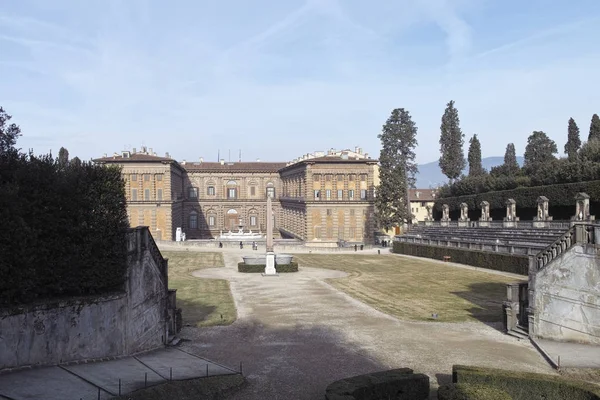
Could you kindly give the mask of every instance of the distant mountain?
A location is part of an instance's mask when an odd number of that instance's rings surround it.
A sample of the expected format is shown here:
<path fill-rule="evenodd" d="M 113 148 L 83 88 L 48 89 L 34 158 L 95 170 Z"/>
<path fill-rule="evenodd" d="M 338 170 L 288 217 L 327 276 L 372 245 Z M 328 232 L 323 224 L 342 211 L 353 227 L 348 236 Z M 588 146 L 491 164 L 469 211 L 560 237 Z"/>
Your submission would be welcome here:
<path fill-rule="evenodd" d="M 417 188 L 425 188 L 436 187 L 445 183 L 447 183 L 448 179 L 441 171 L 437 159 L 436 161 L 418 165 L 419 172 L 416 176 L 417 180 L 416 184 Z M 503 164 L 504 160 L 503 156 L 498 157 L 494 156 L 495 157 L 487 157 L 482 159 L 482 166 L 488 171 L 493 167 Z M 523 157 L 518 156 L 517 161 L 521 166 L 523 163 Z M 463 172 L 464 175 L 468 174 L 468 165 Z"/>

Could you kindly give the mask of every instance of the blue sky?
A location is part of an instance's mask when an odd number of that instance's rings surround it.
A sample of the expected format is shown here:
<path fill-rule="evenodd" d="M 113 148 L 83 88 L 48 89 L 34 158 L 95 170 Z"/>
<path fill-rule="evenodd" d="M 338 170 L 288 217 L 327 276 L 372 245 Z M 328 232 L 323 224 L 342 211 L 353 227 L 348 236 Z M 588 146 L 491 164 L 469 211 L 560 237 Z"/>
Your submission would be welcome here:
<path fill-rule="evenodd" d="M 423 163 L 439 158 L 439 124 L 446 102 L 455 99 L 466 141 L 474 132 L 481 138 L 483 156 L 503 155 L 507 142 L 514 142 L 518 153 L 523 153 L 527 136 L 534 130 L 545 130 L 563 150 L 568 118 L 574 117 L 586 139 L 592 113 L 600 113 L 600 0 L 502 0 L 253 0 L 209 1 L 175 0 L 171 2 L 150 0 L 0 0 L 0 103 L 24 130 L 18 146 L 40 153 L 66 146 L 72 155 L 87 159 L 144 144 L 162 155 L 166 151 L 179 160 L 216 160 L 219 148 L 222 157 L 236 159 L 241 148 L 243 160 L 288 160 L 315 150 L 350 148 L 358 145 L 377 158 L 380 146 L 377 136 L 392 108 L 408 108 L 419 128 L 417 160 Z"/>

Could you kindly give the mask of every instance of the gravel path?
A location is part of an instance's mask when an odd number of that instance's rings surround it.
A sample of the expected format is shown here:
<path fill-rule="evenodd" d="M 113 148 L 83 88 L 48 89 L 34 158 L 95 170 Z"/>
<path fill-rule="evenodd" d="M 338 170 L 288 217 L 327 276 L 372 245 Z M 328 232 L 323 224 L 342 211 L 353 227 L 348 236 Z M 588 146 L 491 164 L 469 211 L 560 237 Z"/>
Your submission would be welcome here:
<path fill-rule="evenodd" d="M 298 273 L 282 274 L 277 277 L 263 277 L 259 274 L 243 274 L 236 272 L 242 251 L 224 251 L 225 268 L 206 269 L 193 273 L 197 277 L 226 279 L 230 281 L 232 293 L 238 312 L 238 320 L 230 326 L 206 328 L 184 328 L 181 335 L 185 340 L 182 349 L 232 367 L 243 361 L 243 371 L 250 384 L 231 398 L 239 399 L 322 399 L 327 385 L 337 379 L 391 368 L 408 367 L 430 376 L 432 386 L 450 381 L 452 364 L 477 365 L 527 371 L 553 373 L 551 369 L 530 344 L 502 334 L 499 330 L 481 323 L 469 323 L 455 324 L 402 321 L 378 311 L 325 284 L 324 279 L 345 276 L 344 272 L 312 268 L 302 268 Z"/>

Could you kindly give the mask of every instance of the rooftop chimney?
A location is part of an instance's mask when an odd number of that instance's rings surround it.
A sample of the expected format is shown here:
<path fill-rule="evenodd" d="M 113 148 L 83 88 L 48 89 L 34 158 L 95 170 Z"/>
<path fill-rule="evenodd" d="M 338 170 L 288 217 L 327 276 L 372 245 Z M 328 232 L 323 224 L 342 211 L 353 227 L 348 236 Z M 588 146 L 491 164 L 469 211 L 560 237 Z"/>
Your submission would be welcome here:
<path fill-rule="evenodd" d="M 367 153 L 364 154 L 365 158 L 369 158 L 369 154 Z"/>
<path fill-rule="evenodd" d="M 142 146 L 141 148 L 141 152 L 144 153 L 146 153 L 147 152 L 146 147 L 147 146 Z"/>
<path fill-rule="evenodd" d="M 260 162 L 260 158 L 258 158 L 257 157 L 256 162 Z"/>
<path fill-rule="evenodd" d="M 104 153 L 103 156 L 105 159 L 107 157 L 107 153 Z"/>
<path fill-rule="evenodd" d="M 360 148 L 357 146 L 355 146 L 355 150 L 354 151 L 355 153 L 359 153 L 360 155 L 360 150 L 359 152 Z"/>
<path fill-rule="evenodd" d="M 204 160 L 203 157 L 200 157 L 199 161 L 200 159 L 200 163 L 203 163 Z"/>
<path fill-rule="evenodd" d="M 358 147 L 358 154 L 362 154 L 362 148 L 360 147 Z"/>
<path fill-rule="evenodd" d="M 153 149 L 151 148 L 149 148 L 149 154 L 151 155 L 155 154 L 153 152 Z"/>
<path fill-rule="evenodd" d="M 136 148 L 132 148 L 132 154 L 136 154 Z"/>
<path fill-rule="evenodd" d="M 169 152 L 166 152 L 165 155 L 166 158 L 170 158 L 170 156 Z"/>
<path fill-rule="evenodd" d="M 220 164 L 223 165 L 224 165 L 225 161 L 224 159 L 220 159 Z"/>
<path fill-rule="evenodd" d="M 186 159 L 182 160 L 182 165 L 186 165 L 186 160 L 184 160 Z"/>

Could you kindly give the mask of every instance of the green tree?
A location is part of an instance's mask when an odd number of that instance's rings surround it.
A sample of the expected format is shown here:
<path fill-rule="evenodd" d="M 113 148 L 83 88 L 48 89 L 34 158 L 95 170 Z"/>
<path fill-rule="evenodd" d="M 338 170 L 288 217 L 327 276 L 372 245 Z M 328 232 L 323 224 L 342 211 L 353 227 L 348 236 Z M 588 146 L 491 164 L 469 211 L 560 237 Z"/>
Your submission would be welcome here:
<path fill-rule="evenodd" d="M 20 128 L 14 123 L 8 124 L 12 117 L 12 116 L 7 114 L 1 106 L 0 108 L 0 155 L 5 154 L 9 152 L 16 152 L 18 151 L 15 147 L 17 139 L 21 134 Z"/>
<path fill-rule="evenodd" d="M 550 166 L 552 162 L 556 160 L 555 155 L 558 151 L 556 143 L 552 140 L 542 131 L 535 131 L 529 136 L 524 155 L 524 169 L 530 174 L 534 175 L 544 168 Z"/>
<path fill-rule="evenodd" d="M 506 175 L 510 176 L 514 176 L 519 172 L 520 168 L 517 160 L 515 148 L 514 143 L 509 143 L 506 148 L 504 158 L 504 166 L 506 170 Z"/>
<path fill-rule="evenodd" d="M 439 161 L 439 165 L 442 171 L 451 181 L 457 179 L 461 174 L 466 164 L 463 153 L 464 135 L 460 128 L 460 122 L 457 109 L 454 106 L 454 102 L 452 99 L 448 104 L 442 117 L 440 141 L 439 139 L 441 156 Z"/>
<path fill-rule="evenodd" d="M 588 140 L 588 141 L 595 140 L 600 140 L 600 118 L 597 113 L 592 116 L 589 133 Z"/>
<path fill-rule="evenodd" d="M 478 176 L 483 175 L 485 171 L 482 166 L 481 153 L 481 145 L 475 133 L 468 143 L 470 143 L 468 153 L 469 172 L 469 176 Z"/>
<path fill-rule="evenodd" d="M 577 160 L 579 150 L 581 146 L 580 131 L 576 123 L 573 118 L 570 118 L 568 124 L 568 138 L 566 143 L 564 147 L 564 152 L 568 155 L 568 159 L 571 161 Z"/>
<path fill-rule="evenodd" d="M 414 150 L 417 144 L 417 128 L 411 117 L 409 112 L 402 108 L 393 110 L 382 129 L 382 133 L 378 135 L 382 145 L 379 161 L 380 165 L 379 171 L 380 183 L 375 201 L 376 211 L 376 216 L 379 226 L 388 230 L 395 226 L 402 226 L 404 222 L 411 223 L 412 218 L 408 194 L 408 189 L 415 186 L 415 175 L 418 171 Z"/>

